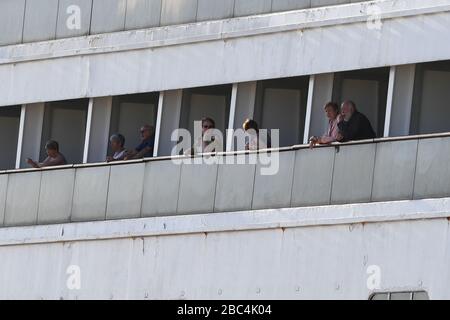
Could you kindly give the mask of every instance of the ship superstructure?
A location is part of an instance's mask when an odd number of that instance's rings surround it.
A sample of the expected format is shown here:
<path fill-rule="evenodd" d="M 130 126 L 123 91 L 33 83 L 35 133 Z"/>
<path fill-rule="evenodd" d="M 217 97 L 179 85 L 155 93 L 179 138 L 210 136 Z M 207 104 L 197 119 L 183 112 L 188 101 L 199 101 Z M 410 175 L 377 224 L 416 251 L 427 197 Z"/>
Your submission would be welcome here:
<path fill-rule="evenodd" d="M 382 0 L 376 1 L 304 0 L 0 0 L 0 134 L 0 260 L 0 298 L 63 299 L 423 299 L 449 299 L 450 139 L 450 0 Z M 309 148 L 309 137 L 325 133 L 328 124 L 323 108 L 328 101 L 342 102 L 351 99 L 372 124 L 377 138 Z M 189 156 L 174 154 L 174 131 L 183 128 L 194 135 L 194 121 L 210 116 L 223 136 L 223 153 Z M 155 129 L 153 157 L 107 164 L 110 135 L 123 133 L 128 149 L 140 144 L 139 127 L 149 125 Z M 273 149 L 247 152 L 238 147 L 232 133 L 247 119 L 255 119 L 263 129 L 275 130 Z M 57 140 L 68 165 L 42 169 L 29 168 L 27 158 L 43 161 L 47 140 Z"/>

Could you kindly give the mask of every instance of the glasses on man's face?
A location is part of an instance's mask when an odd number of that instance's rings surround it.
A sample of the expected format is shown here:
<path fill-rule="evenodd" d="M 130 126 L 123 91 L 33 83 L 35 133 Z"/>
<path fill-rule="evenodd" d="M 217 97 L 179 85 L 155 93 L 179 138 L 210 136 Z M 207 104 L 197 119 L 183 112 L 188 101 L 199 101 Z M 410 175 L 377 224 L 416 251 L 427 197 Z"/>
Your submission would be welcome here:
<path fill-rule="evenodd" d="M 203 125 L 203 129 L 210 129 L 213 127 L 208 125 Z"/>

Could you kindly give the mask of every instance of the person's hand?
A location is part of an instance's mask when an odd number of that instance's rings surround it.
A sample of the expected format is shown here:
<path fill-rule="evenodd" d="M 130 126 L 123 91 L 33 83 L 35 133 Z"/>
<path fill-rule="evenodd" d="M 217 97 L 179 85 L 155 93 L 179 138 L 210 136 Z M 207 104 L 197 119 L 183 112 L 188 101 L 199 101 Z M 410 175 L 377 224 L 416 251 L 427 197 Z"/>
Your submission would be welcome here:
<path fill-rule="evenodd" d="M 344 136 L 340 133 L 338 133 L 336 139 L 337 141 L 342 142 L 344 140 Z"/>
<path fill-rule="evenodd" d="M 189 149 L 184 152 L 184 156 L 194 156 L 195 152 L 194 148 L 191 148 Z"/>
<path fill-rule="evenodd" d="M 29 158 L 26 159 L 27 164 L 31 165 L 30 166 L 34 168 L 38 168 L 40 167 L 36 162 Z"/>
<path fill-rule="evenodd" d="M 310 138 L 310 148 L 311 148 L 315 147 L 319 140 L 317 137 L 314 136 Z"/>
<path fill-rule="evenodd" d="M 106 161 L 106 162 L 110 162 L 114 160 L 113 157 L 109 156 L 107 156 Z"/>

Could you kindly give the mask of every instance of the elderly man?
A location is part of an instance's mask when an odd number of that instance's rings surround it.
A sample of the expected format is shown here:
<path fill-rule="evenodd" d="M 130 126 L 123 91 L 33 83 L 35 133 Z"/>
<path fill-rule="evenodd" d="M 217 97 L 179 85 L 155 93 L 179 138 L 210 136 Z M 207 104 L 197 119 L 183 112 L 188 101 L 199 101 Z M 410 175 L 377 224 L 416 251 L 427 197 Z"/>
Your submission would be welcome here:
<path fill-rule="evenodd" d="M 342 105 L 341 110 L 341 114 L 342 120 L 338 123 L 339 133 L 336 141 L 342 142 L 362 140 L 369 139 L 374 139 L 376 135 L 370 122 L 365 115 L 357 111 L 355 103 L 351 101 L 345 101 Z"/>
<path fill-rule="evenodd" d="M 145 158 L 153 157 L 154 143 L 154 136 L 155 132 L 154 127 L 149 125 L 145 125 L 140 129 L 141 139 L 141 143 L 133 150 L 129 150 L 127 155 L 124 160 L 129 160 Z"/>

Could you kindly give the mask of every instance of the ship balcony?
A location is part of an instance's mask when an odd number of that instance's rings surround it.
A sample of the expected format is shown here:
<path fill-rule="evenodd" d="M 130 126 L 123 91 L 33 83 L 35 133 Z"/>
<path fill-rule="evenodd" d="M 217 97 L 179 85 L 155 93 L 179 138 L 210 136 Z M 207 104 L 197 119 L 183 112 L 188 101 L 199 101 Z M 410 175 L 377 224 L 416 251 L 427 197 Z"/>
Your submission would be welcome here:
<path fill-rule="evenodd" d="M 31 169 L 5 171 L 0 174 L 0 224 L 4 227 L 150 217 L 201 214 L 301 207 L 327 206 L 328 205 L 450 197 L 450 134 L 441 134 L 370 140 L 322 147 L 311 150 L 306 146 L 296 146 L 274 150 L 269 153 L 259 151 L 271 160 L 264 163 L 238 162 L 238 158 L 248 158 L 252 154 L 247 152 L 218 154 L 213 157 L 217 163 L 180 163 L 175 161 L 194 159 L 190 157 L 156 158 L 111 164 L 89 164 L 71 165 L 40 170 Z M 262 169 L 270 165 L 276 168 L 273 174 L 266 175 Z"/>
<path fill-rule="evenodd" d="M 414 167 L 420 164 L 421 141 L 440 141 L 445 138 L 425 135 L 450 133 L 450 94 L 450 46 L 440 38 L 450 26 L 450 1 L 412 0 L 407 2 L 377 1 L 380 11 L 381 30 L 368 29 L 369 2 L 285 12 L 136 31 L 116 32 L 92 36 L 0 47 L 0 79 L 9 84 L 0 88 L 0 140 L 4 147 L 0 155 L 1 186 L 0 220 L 6 226 L 25 224 L 131 217 L 164 214 L 184 214 L 310 205 L 390 200 L 374 191 L 377 174 L 365 179 L 355 174 L 358 180 L 349 184 L 344 171 L 334 171 L 341 161 L 353 163 L 367 175 L 375 169 L 381 146 L 396 145 L 393 141 L 377 140 L 371 143 L 326 147 L 311 151 L 302 147 L 311 135 L 321 135 L 328 125 L 322 107 L 329 101 L 354 100 L 359 110 L 368 117 L 377 134 L 377 139 L 397 139 L 406 144 L 416 141 L 418 159 L 411 160 Z M 246 118 L 256 119 L 261 128 L 280 129 L 280 171 L 276 176 L 258 178 L 256 165 L 243 169 L 249 181 L 256 180 L 242 192 L 243 199 L 231 201 L 220 200 L 221 166 L 171 166 L 173 161 L 160 158 L 170 156 L 174 145 L 170 135 L 178 128 L 192 129 L 192 122 L 205 116 L 213 117 L 220 131 L 239 129 Z M 110 152 L 108 142 L 110 135 L 119 132 L 126 136 L 128 149 L 138 144 L 138 128 L 148 123 L 156 128 L 154 159 L 110 166 L 102 163 Z M 41 159 L 45 156 L 44 145 L 48 139 L 57 140 L 70 165 L 62 169 L 20 171 L 27 167 L 26 158 Z M 296 180 L 309 175 L 297 170 L 297 160 L 314 156 L 324 165 L 327 180 L 318 186 L 312 185 L 299 193 L 305 198 L 297 201 Z M 425 186 L 424 197 L 446 195 L 447 185 L 436 183 Z M 187 179 L 198 174 L 205 175 L 206 186 L 191 188 Z M 422 197 L 416 179 L 404 184 L 413 189 L 404 198 Z M 276 177 L 289 174 L 281 179 L 292 183 L 289 190 L 278 187 Z M 172 207 L 163 203 L 164 195 L 151 198 L 166 189 L 166 183 Z M 360 150 L 362 153 L 343 161 L 344 150 Z M 115 178 L 122 182 L 121 170 L 127 171 L 122 183 L 130 183 L 126 188 L 115 187 Z M 439 160 L 440 146 L 436 145 L 428 155 Z M 151 175 L 166 172 L 174 175 L 173 179 L 155 177 Z M 231 140 L 226 138 L 226 152 L 236 151 Z M 259 189 L 259 183 L 272 188 L 273 196 Z M 160 172 L 149 169 L 158 165 L 171 167 Z M 403 157 L 403 152 L 391 151 L 391 157 Z M 66 185 L 53 188 L 47 187 L 47 179 L 52 187 L 57 182 Z M 351 36 L 352 41 L 341 41 L 343 35 Z M 205 195 L 208 201 L 196 199 L 196 195 Z M 225 202 L 240 204 L 235 207 L 226 207 Z M 351 198 L 339 197 L 340 190 Z M 343 185 L 333 187 L 341 178 Z M 305 183 L 313 183 L 315 179 L 305 179 Z M 233 189 L 234 185 L 230 180 L 227 187 Z M 418 42 L 425 49 L 417 50 Z M 223 197 L 229 192 L 224 186 Z M 56 205 L 46 203 L 50 198 Z M 357 187 L 364 182 L 367 188 Z M 275 179 L 266 184 L 265 179 Z M 54 194 L 64 190 L 64 195 Z"/>

